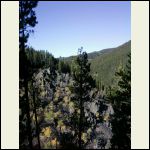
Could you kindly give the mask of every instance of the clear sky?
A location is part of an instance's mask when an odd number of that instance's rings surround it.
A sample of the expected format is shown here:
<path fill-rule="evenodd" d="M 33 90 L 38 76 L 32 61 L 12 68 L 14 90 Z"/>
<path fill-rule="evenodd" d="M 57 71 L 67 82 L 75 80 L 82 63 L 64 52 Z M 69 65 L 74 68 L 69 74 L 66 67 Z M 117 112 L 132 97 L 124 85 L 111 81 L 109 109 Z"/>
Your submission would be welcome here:
<path fill-rule="evenodd" d="M 36 14 L 38 23 L 34 29 L 34 34 L 31 34 L 29 38 L 28 44 L 37 50 L 47 50 L 51 53 L 56 57 L 63 56 L 61 57 L 67 56 L 76 55 L 78 50 L 82 45 L 84 51 L 88 52 L 97 51 L 106 48 L 110 48 L 118 46 L 123 43 L 129 41 L 131 38 L 131 1 L 103 1 L 105 2 L 99 1 L 55 1 L 40 1 L 35 9 Z"/>

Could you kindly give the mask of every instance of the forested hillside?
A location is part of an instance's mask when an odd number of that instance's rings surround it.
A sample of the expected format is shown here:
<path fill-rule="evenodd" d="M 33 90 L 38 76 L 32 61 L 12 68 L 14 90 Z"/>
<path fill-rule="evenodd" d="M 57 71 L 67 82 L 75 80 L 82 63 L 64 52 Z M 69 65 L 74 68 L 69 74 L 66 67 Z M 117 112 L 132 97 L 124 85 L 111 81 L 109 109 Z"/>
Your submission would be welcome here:
<path fill-rule="evenodd" d="M 34 10 L 38 3 L 37 1 L 19 1 L 20 22 L 19 23 L 19 145 L 20 149 L 107 149 L 111 148 L 124 149 L 130 149 L 131 145 L 131 65 L 131 54 L 130 56 L 131 41 L 118 47 L 88 54 L 84 51 L 82 47 L 78 49 L 78 55 L 73 57 L 65 58 L 56 58 L 47 51 L 43 50 L 37 51 L 27 45 L 27 41 L 30 34 L 31 33 L 28 27 L 34 27 L 37 23 L 36 16 Z M 115 75 L 114 83 L 111 81 Z"/>
<path fill-rule="evenodd" d="M 115 81 L 115 77 L 114 75 L 117 70 L 118 72 L 119 67 L 125 67 L 125 66 L 127 62 L 128 56 L 127 58 L 128 53 L 131 53 L 131 41 L 127 41 L 129 42 L 124 43 L 121 45 L 115 48 L 111 48 L 102 50 L 95 52 L 88 53 L 88 59 L 91 64 L 91 73 L 93 77 L 93 78 L 97 80 L 97 87 L 102 88 L 103 84 L 106 87 L 111 86 L 109 85 L 115 84 L 114 79 Z M 67 63 L 68 61 L 70 65 L 71 64 L 73 59 L 77 58 L 75 57 L 77 56 L 72 56 L 65 58 L 60 58 Z"/>
<path fill-rule="evenodd" d="M 104 71 L 108 73 L 111 70 L 105 66 L 112 66 L 118 68 L 119 64 L 119 61 L 113 61 L 116 59 L 122 61 L 124 65 L 120 69 L 126 68 L 127 60 L 129 59 L 127 55 L 130 42 L 110 51 L 107 51 L 89 61 L 88 56 L 84 51 L 70 61 L 70 63 L 64 59 L 56 59 L 53 55 L 48 52 L 43 50 L 37 51 L 32 48 L 27 48 L 25 52 L 26 52 L 28 69 L 28 90 L 29 94 L 28 96 L 30 103 L 30 110 L 31 128 L 33 136 L 32 139 L 33 145 L 32 143 L 33 148 L 38 147 L 40 141 L 40 148 L 67 148 L 71 146 L 77 149 L 79 142 L 76 137 L 79 133 L 78 123 L 80 116 L 80 111 L 83 110 L 82 114 L 85 114 L 85 119 L 82 115 L 82 118 L 85 122 L 84 129 L 81 135 L 82 147 L 87 148 L 111 148 L 112 131 L 111 122 L 111 117 L 114 113 L 113 106 L 112 108 L 113 103 L 108 101 L 110 101 L 114 98 L 110 94 L 111 92 L 114 93 L 114 89 L 117 90 L 119 78 L 116 76 L 116 80 L 110 89 L 104 82 L 100 84 L 97 79 L 93 79 L 96 77 L 94 73 L 90 71 L 90 69 L 94 63 L 98 63 L 94 67 L 98 75 L 98 71 Z M 25 90 L 23 84 L 23 80 L 20 75 L 20 127 L 21 131 L 20 146 L 22 148 L 27 147 L 28 144 L 25 142 L 27 130 L 26 129 L 26 121 L 24 114 L 26 110 L 24 98 Z M 90 94 L 85 96 L 86 98 L 81 109 L 80 107 L 78 99 L 80 99 L 80 95 L 84 95 L 85 94 Z M 115 77 L 116 70 L 111 71 L 111 75 Z M 80 80 L 83 80 L 83 89 L 79 86 L 81 82 Z M 108 81 L 110 76 L 105 76 Z M 85 70 L 81 76 L 81 70 Z M 103 68 L 97 69 L 102 66 L 106 68 L 102 69 Z M 83 93 L 78 92 L 82 89 Z M 36 137 L 39 136 L 39 142 Z M 90 93 L 86 93 L 88 89 Z M 36 106 L 36 113 L 35 110 L 35 104 Z M 20 63 L 20 69 L 22 67 Z M 86 76 L 86 70 L 88 73 Z M 99 84 L 101 86 L 95 86 Z M 38 131 L 36 130 L 38 125 Z M 81 63 L 83 63 L 81 68 Z"/>
<path fill-rule="evenodd" d="M 115 48 L 105 49 L 100 51 L 89 53 L 88 54 L 88 59 L 91 64 L 91 74 L 96 81 L 97 82 L 97 86 L 98 88 L 102 88 L 102 86 L 108 87 L 111 85 L 115 84 L 114 79 L 115 81 L 115 72 L 119 70 L 118 69 L 122 67 L 124 68 L 127 62 L 127 57 L 128 53 L 131 53 L 131 41 L 129 41 Z M 67 58 L 54 58 L 54 56 L 47 51 L 42 50 L 38 51 L 37 51 L 32 48 L 29 48 L 25 51 L 27 51 L 27 55 L 29 58 L 31 64 L 37 66 L 37 68 L 40 67 L 47 67 L 50 65 L 52 65 L 52 59 L 54 59 L 58 69 L 64 72 L 64 73 L 67 72 L 67 69 L 70 73 L 71 69 L 70 71 L 74 58 L 75 60 L 77 56 L 71 56 Z"/>
<path fill-rule="evenodd" d="M 113 81 L 115 80 L 114 77 L 115 72 L 118 71 L 119 66 L 124 68 L 126 64 L 128 59 L 127 55 L 131 52 L 131 41 L 128 42 L 122 45 L 112 49 L 108 49 L 100 51 L 96 57 L 91 60 L 90 59 L 91 65 L 91 72 L 94 78 L 95 75 L 95 79 L 102 85 L 109 86 L 116 83 Z"/>

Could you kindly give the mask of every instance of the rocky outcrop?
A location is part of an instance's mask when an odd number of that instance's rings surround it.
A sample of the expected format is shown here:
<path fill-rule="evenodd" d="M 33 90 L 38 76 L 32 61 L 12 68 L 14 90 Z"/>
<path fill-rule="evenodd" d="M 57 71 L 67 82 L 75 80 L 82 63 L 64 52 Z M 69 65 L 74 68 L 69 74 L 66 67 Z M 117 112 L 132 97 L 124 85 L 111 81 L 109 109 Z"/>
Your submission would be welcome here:
<path fill-rule="evenodd" d="M 54 128 L 55 124 L 54 122 L 55 118 L 55 116 L 57 116 L 57 120 L 65 120 L 65 117 L 69 117 L 70 114 L 70 116 L 75 112 L 74 103 L 70 100 L 74 98 L 74 94 L 70 92 L 70 88 L 73 84 L 73 80 L 72 77 L 68 74 L 61 74 L 57 72 L 56 71 L 57 75 L 55 80 L 46 80 L 46 75 L 47 77 L 51 75 L 51 73 L 49 69 L 45 69 L 43 70 L 39 70 L 38 74 L 34 74 L 34 78 L 35 82 L 34 85 L 36 88 L 38 100 L 41 103 L 42 107 L 47 109 L 47 119 L 40 123 L 40 127 L 43 128 L 47 126 L 50 126 L 54 133 L 56 129 Z M 91 141 L 88 141 L 86 148 L 89 149 L 90 147 L 93 148 L 106 148 L 106 149 L 110 147 L 110 140 L 112 135 L 110 122 L 109 121 L 109 116 L 114 113 L 113 112 L 112 106 L 110 104 L 106 104 L 104 98 L 103 100 L 104 95 L 100 94 L 103 93 L 97 90 L 98 89 L 94 89 L 89 93 L 93 100 L 90 102 L 86 102 L 84 105 L 85 111 L 85 115 L 88 116 L 89 121 L 91 119 L 94 124 L 93 125 L 91 124 L 92 127 L 95 124 L 97 124 L 95 128 L 93 128 L 92 133 L 89 134 L 91 137 Z M 65 126 L 64 127 L 64 132 L 71 133 L 72 133 L 71 129 L 69 127 Z M 103 122 L 101 123 L 97 123 L 97 121 L 99 117 L 103 118 Z M 50 88 L 50 83 L 51 81 L 55 85 L 55 89 Z M 97 117 L 93 118 L 92 114 Z M 55 113 L 60 112 L 59 115 Z M 100 105 L 105 105 L 103 106 Z"/>

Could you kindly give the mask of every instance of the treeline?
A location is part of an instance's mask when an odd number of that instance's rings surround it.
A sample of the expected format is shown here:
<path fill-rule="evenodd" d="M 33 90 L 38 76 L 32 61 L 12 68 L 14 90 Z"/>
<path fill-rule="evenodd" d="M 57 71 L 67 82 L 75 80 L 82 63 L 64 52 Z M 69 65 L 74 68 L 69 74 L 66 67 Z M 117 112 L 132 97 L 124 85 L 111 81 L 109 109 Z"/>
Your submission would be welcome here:
<path fill-rule="evenodd" d="M 49 51 L 41 50 L 37 51 L 32 48 L 27 48 L 26 51 L 27 58 L 30 66 L 33 68 L 48 68 L 48 67 L 58 63 L 57 60 L 58 59 L 55 59 L 53 55 L 48 52 Z"/>
<path fill-rule="evenodd" d="M 39 51 L 36 50 L 31 47 L 29 47 L 25 49 L 25 51 L 27 58 L 28 67 L 33 69 L 34 67 L 34 69 L 45 68 L 53 68 L 54 65 L 56 69 L 59 73 L 71 73 L 71 64 L 69 64 L 69 62 L 64 60 L 64 59 L 59 58 L 55 58 L 52 54 L 47 51 L 43 50 L 39 50 Z"/>

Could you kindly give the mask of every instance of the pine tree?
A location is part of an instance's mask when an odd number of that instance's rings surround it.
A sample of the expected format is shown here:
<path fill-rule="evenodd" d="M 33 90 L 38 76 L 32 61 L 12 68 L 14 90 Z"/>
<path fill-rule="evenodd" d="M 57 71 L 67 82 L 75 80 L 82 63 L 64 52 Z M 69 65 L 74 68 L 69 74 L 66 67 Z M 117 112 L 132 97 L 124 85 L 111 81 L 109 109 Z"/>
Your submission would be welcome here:
<path fill-rule="evenodd" d="M 37 2 L 35 1 L 19 1 L 19 49 L 20 47 L 19 56 L 20 54 L 19 62 L 20 66 L 19 64 L 20 73 L 19 71 L 19 77 L 23 79 L 24 80 L 25 94 L 26 103 L 25 108 L 26 108 L 27 120 L 28 123 L 27 127 L 28 139 L 30 148 L 32 148 L 32 136 L 30 122 L 31 124 L 30 115 L 30 110 L 28 94 L 28 75 L 27 57 L 25 51 L 25 47 L 26 47 L 25 43 L 26 43 L 30 33 L 33 30 L 29 30 L 28 27 L 33 27 L 37 24 L 35 12 L 32 10 L 37 6 Z"/>
<path fill-rule="evenodd" d="M 79 48 L 79 54 L 75 62 L 76 66 L 75 64 L 73 71 L 74 85 L 73 90 L 76 96 L 76 104 L 80 111 L 80 113 L 78 123 L 78 139 L 79 148 L 83 148 L 82 143 L 82 141 L 81 136 L 84 130 L 84 129 L 86 122 L 85 114 L 84 109 L 84 104 L 85 102 L 89 102 L 91 100 L 90 97 L 89 93 L 94 86 L 95 88 L 95 82 L 91 76 L 90 73 L 90 63 L 88 63 L 88 57 L 86 52 L 82 52 L 82 48 L 83 50 L 82 46 L 80 50 Z"/>
<path fill-rule="evenodd" d="M 36 134 L 38 141 L 38 148 L 41 149 L 40 141 L 39 130 L 39 126 L 37 118 L 37 114 L 36 110 L 37 106 L 35 96 L 35 90 L 34 83 L 34 79 L 33 77 L 32 82 L 33 96 L 33 100 L 34 110 L 33 110 L 35 115 L 35 119 L 36 129 Z"/>
<path fill-rule="evenodd" d="M 126 67 L 126 69 L 120 69 L 117 73 L 116 71 L 116 76 L 119 77 L 117 89 L 112 89 L 110 90 L 109 99 L 112 105 L 114 110 L 114 114 L 112 117 L 111 121 L 113 136 L 111 140 L 112 148 L 126 149 L 130 149 L 131 147 L 131 56 L 129 53 L 128 58 L 128 63 Z"/>
<path fill-rule="evenodd" d="M 66 61 L 66 62 L 63 60 L 59 60 L 58 67 L 59 74 L 60 73 L 66 73 L 64 74 L 69 73 L 71 72 L 71 71 L 69 63 Z"/>

